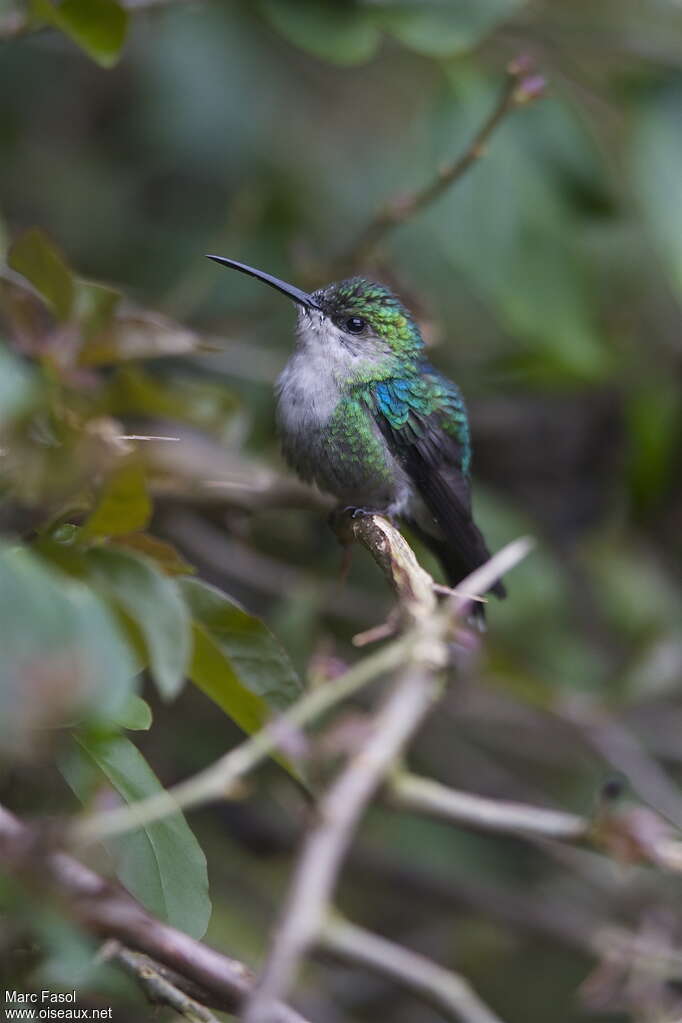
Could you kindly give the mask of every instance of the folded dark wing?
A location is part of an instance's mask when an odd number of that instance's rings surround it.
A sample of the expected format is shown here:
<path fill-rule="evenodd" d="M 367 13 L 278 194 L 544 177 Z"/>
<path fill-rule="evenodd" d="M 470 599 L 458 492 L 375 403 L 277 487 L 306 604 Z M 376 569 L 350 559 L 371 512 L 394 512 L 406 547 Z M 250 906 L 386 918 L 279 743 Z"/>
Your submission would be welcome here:
<path fill-rule="evenodd" d="M 443 563 L 451 584 L 455 584 L 489 558 L 489 552 L 482 535 L 472 519 L 469 476 L 470 447 L 467 416 L 462 397 L 454 384 L 431 370 L 413 378 L 384 381 L 377 385 L 374 392 L 375 414 L 379 426 L 395 456 L 406 471 L 434 522 L 420 519 L 412 523 L 423 539 Z M 505 595 L 504 586 L 499 582 L 491 589 L 500 597 Z"/>

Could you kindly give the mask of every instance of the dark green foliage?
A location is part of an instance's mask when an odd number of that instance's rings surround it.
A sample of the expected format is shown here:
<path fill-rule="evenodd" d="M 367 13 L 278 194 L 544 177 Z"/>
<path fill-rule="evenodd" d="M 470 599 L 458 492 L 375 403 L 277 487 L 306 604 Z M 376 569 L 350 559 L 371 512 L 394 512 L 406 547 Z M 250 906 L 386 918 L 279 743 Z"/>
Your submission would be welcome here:
<path fill-rule="evenodd" d="M 124 5 L 115 0 L 63 0 L 56 4 L 49 0 L 28 0 L 31 13 L 38 23 L 44 22 L 55 26 L 70 38 L 101 66 L 107 68 L 113 66 L 119 58 L 121 49 L 125 40 L 128 23 L 128 14 Z"/>
<path fill-rule="evenodd" d="M 473 507 L 492 549 L 525 532 L 539 537 L 538 550 L 512 575 L 509 600 L 489 606 L 485 652 L 471 679 L 459 680 L 416 742 L 413 767 L 459 789 L 588 812 L 623 750 L 608 727 L 620 726 L 677 793 L 680 785 L 680 684 L 682 680 L 682 363 L 679 350 L 682 289 L 682 12 L 677 2 L 441 0 L 201 0 L 132 11 L 114 0 L 33 0 L 15 5 L 23 31 L 0 38 L 0 586 L 0 801 L 25 818 L 47 820 L 59 839 L 70 816 L 141 798 L 199 771 L 359 656 L 349 637 L 386 619 L 392 598 L 370 559 L 357 550 L 348 582 L 339 583 L 340 552 L 316 503 L 281 479 L 270 388 L 292 345 L 293 314 L 279 296 L 212 272 L 202 253 L 215 251 L 262 266 L 309 290 L 351 273 L 385 281 L 414 312 L 431 361 L 460 384 L 471 415 Z M 605 923 L 679 944 L 679 881 L 654 870 L 616 870 L 583 849 L 557 853 L 374 808 L 343 877 L 339 902 L 355 919 L 466 974 L 506 1023 L 578 1023 L 601 1013 L 616 1021 L 680 1018 L 675 976 L 652 975 L 644 962 L 593 971 Z M 306 739 L 292 735 L 239 802 L 171 818 L 110 845 L 105 862 L 152 910 L 198 936 L 208 921 L 204 847 L 214 890 L 210 942 L 256 964 L 288 877 L 291 845 L 308 818 L 293 780 L 301 746 L 311 753 L 310 778 L 324 778 L 364 733 L 363 702 Z M 388 236 L 369 266 L 337 266 L 376 210 L 425 184 L 464 149 L 493 105 L 507 62 L 528 48 L 549 83 L 546 98 L 515 113 L 498 129 L 485 154 L 449 192 Z M 32 955 L 10 983 L 77 982 L 102 996 L 109 982 L 93 966 L 94 945 L 55 902 L 0 875 L 3 934 L 27 936 Z M 338 1018 L 423 1023 L 426 1010 L 388 986 L 311 965 L 305 989 L 317 1007 L 333 988 Z M 397 425 L 410 415 L 399 392 L 382 402 Z M 464 443 L 453 403 L 453 452 Z M 122 1001 L 122 1019 L 148 1012 Z M 365 413 L 361 395 L 349 414 Z"/>
<path fill-rule="evenodd" d="M 107 843 L 119 879 L 155 915 L 195 937 L 202 937 L 208 924 L 210 913 L 206 860 L 201 848 L 182 815 L 178 813 Z M 133 743 L 124 736 L 90 737 L 78 734 L 59 760 L 59 769 L 82 804 L 89 806 L 105 785 L 112 788 L 125 803 L 132 803 L 152 795 L 163 787 Z"/>

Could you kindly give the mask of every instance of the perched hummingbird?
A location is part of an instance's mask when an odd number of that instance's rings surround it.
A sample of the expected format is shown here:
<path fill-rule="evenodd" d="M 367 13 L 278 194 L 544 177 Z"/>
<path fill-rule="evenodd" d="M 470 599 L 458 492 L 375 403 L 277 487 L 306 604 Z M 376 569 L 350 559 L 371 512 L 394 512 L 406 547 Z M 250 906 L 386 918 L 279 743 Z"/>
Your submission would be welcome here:
<path fill-rule="evenodd" d="M 255 277 L 292 299 L 298 306 L 297 345 L 277 383 L 277 418 L 284 456 L 300 477 L 339 498 L 341 507 L 377 512 L 403 520 L 438 557 L 452 586 L 490 557 L 484 539 L 472 516 L 470 490 L 471 446 L 467 413 L 459 388 L 429 364 L 419 328 L 407 309 L 389 288 L 359 276 L 334 283 L 309 294 L 267 273 L 231 259 L 209 255 L 213 261 Z M 500 580 L 491 589 L 498 597 L 506 596 Z"/>

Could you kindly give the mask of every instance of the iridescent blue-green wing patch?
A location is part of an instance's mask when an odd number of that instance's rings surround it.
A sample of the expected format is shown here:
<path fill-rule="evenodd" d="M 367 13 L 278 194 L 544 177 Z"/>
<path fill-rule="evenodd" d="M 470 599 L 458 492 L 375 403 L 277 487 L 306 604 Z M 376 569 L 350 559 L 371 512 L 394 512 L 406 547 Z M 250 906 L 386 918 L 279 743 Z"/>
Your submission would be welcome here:
<path fill-rule="evenodd" d="M 414 523 L 419 534 L 442 562 L 451 584 L 455 584 L 490 557 L 482 535 L 472 519 L 469 474 L 471 454 L 467 414 L 462 397 L 456 386 L 428 366 L 422 366 L 418 374 L 382 381 L 373 388 L 374 411 L 376 420 L 392 451 L 407 473 L 437 527 L 431 532 L 423 522 Z M 504 587 L 499 582 L 492 590 L 499 596 L 504 596 Z"/>

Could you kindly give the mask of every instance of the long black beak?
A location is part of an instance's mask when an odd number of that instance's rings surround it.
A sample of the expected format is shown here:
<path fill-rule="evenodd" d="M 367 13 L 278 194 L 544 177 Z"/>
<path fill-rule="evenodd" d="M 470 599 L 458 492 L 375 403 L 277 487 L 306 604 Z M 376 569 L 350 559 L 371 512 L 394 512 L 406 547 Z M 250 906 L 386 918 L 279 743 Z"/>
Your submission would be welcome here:
<path fill-rule="evenodd" d="M 225 266 L 238 270 L 266 283 L 290 298 L 297 303 L 307 308 L 321 309 L 319 305 L 311 295 L 263 271 L 234 260 L 214 255 L 208 255 L 207 258 Z"/>

